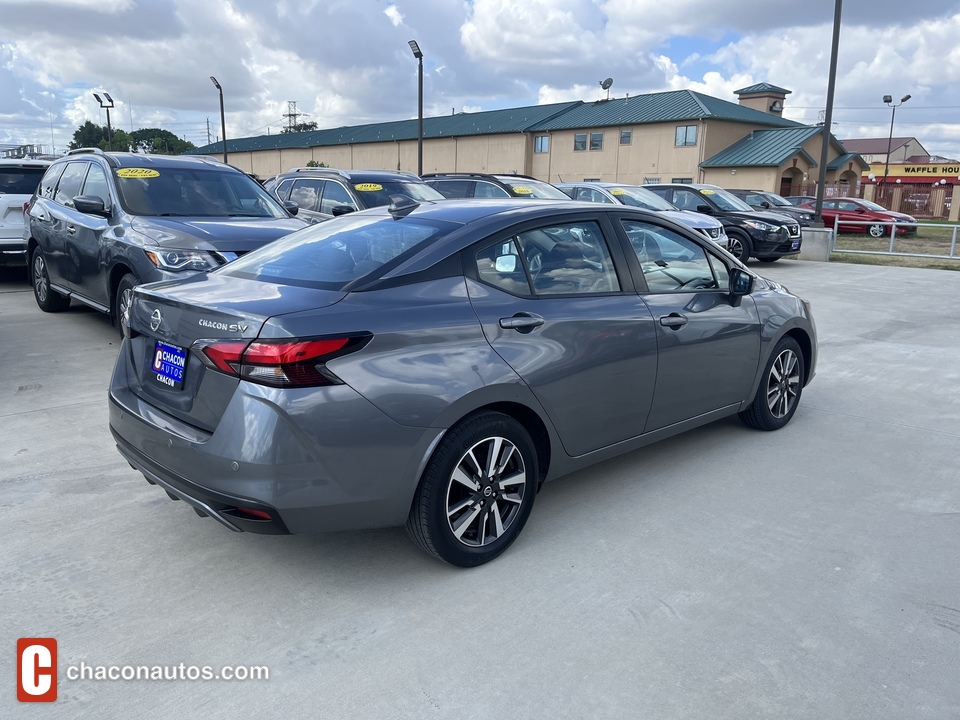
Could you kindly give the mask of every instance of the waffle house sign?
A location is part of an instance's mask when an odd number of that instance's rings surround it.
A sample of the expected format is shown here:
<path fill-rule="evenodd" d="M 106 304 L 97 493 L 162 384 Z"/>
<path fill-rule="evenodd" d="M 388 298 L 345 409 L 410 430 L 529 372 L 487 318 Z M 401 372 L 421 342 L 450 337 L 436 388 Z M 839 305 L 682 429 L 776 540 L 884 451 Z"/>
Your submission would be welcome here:
<path fill-rule="evenodd" d="M 960 182 L 960 163 L 930 164 L 890 163 L 888 174 L 888 182 L 893 182 L 899 178 L 902 182 L 921 183 L 934 183 L 945 179 L 949 185 Z M 882 181 L 885 169 L 885 164 L 874 164 L 863 175 L 868 176 L 873 173 L 877 181 Z"/>

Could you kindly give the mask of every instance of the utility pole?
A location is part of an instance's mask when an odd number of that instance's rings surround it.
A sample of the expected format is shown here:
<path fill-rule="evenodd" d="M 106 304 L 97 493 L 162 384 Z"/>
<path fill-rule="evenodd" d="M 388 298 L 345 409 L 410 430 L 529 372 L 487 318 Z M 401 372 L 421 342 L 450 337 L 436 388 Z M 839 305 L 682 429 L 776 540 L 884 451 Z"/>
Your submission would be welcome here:
<path fill-rule="evenodd" d="M 210 124 L 209 117 L 207 117 L 206 120 L 206 125 L 207 145 L 211 144 L 211 137 Z"/>
<path fill-rule="evenodd" d="M 288 119 L 287 128 L 289 133 L 294 131 L 294 127 L 297 123 L 297 118 L 304 114 L 297 111 L 297 101 L 287 101 L 288 108 L 287 112 L 282 116 Z"/>
<path fill-rule="evenodd" d="M 827 97 L 821 141 L 822 142 L 815 206 L 815 221 L 818 227 L 823 227 L 822 211 L 825 188 L 828 154 L 831 131 L 840 34 L 841 26 L 842 0 L 835 0 L 835 7 L 832 42 L 828 82 Z"/>

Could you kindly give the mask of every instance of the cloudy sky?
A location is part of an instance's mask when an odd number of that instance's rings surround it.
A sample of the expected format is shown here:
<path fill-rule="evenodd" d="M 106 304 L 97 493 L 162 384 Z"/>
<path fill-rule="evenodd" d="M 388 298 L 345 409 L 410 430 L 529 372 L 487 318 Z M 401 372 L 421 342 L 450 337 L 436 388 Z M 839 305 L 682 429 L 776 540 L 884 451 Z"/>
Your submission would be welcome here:
<path fill-rule="evenodd" d="M 218 95 L 208 77 L 215 74 L 224 88 L 229 138 L 279 132 L 289 99 L 320 128 L 416 117 L 416 65 L 406 41 L 416 38 L 425 54 L 425 116 L 577 99 L 592 101 L 604 96 L 598 81 L 613 76 L 612 97 L 687 87 L 735 102 L 733 90 L 762 80 L 790 89 L 785 116 L 814 124 L 825 104 L 834 0 L 345 0 L 0 0 L 0 143 L 34 143 L 62 150 L 84 119 L 106 124 L 91 91 L 105 88 L 116 101 L 112 122 L 123 129 L 162 126 L 199 145 L 219 132 Z M 843 17 L 834 131 L 840 137 L 887 137 L 891 112 L 880 100 L 884 94 L 914 96 L 897 113 L 896 136 L 917 136 L 929 152 L 960 159 L 960 0 L 846 0 Z"/>

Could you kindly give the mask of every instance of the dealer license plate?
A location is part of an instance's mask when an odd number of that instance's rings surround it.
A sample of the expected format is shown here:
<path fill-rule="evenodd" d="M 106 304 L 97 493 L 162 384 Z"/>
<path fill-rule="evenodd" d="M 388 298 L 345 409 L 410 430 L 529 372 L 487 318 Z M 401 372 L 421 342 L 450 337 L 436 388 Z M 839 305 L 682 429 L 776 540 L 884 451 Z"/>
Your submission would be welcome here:
<path fill-rule="evenodd" d="M 799 248 L 800 246 L 800 242 L 798 241 L 794 241 L 791 246 L 794 250 Z"/>
<path fill-rule="evenodd" d="M 187 356 L 186 349 L 160 341 L 156 341 L 153 356 L 150 374 L 150 378 L 156 383 L 172 390 L 182 390 Z"/>

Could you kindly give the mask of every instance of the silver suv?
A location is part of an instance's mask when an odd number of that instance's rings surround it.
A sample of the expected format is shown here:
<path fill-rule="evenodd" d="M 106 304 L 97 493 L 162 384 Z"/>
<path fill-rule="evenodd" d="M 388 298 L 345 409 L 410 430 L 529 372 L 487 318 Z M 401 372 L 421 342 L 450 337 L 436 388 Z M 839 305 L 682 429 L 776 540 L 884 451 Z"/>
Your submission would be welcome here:
<path fill-rule="evenodd" d="M 0 266 L 25 266 L 27 261 L 24 234 L 24 209 L 39 184 L 44 173 L 50 165 L 50 161 L 27 159 L 0 159 Z"/>

